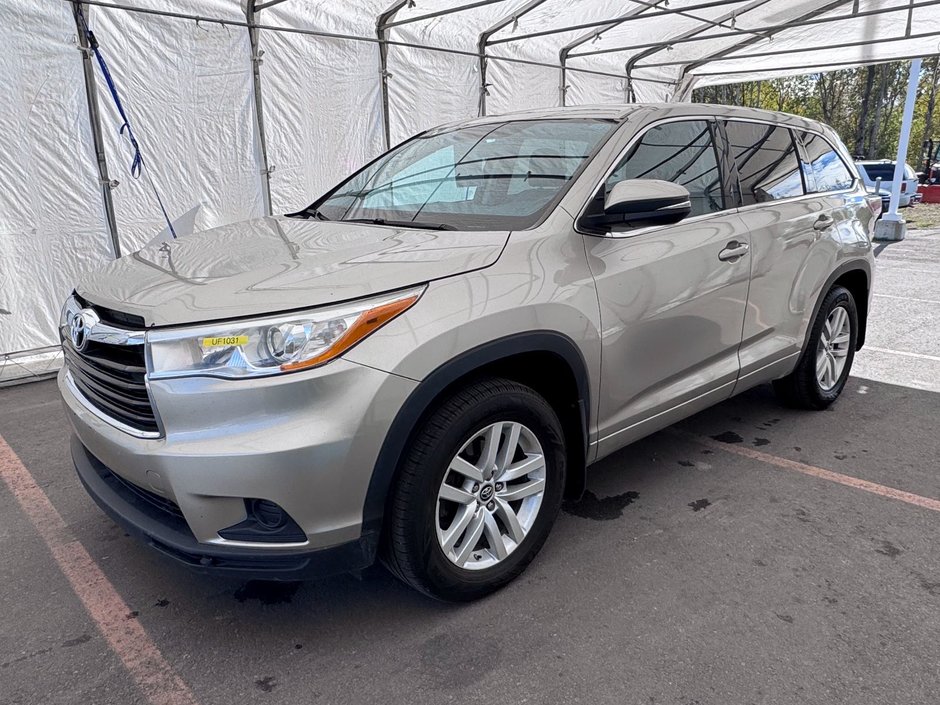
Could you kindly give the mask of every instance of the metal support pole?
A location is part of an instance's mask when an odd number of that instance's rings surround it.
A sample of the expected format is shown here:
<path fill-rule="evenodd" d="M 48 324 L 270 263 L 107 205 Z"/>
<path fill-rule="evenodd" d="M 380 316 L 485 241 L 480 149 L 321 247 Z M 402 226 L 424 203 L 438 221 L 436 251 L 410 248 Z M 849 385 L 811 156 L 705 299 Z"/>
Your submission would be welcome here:
<path fill-rule="evenodd" d="M 674 37 L 669 38 L 654 46 L 649 47 L 629 58 L 625 65 L 631 102 L 636 102 L 636 96 L 634 78 L 634 69 L 643 67 L 638 66 L 638 62 L 658 53 L 671 48 L 673 44 L 693 39 L 707 33 L 712 25 L 691 28 Z M 748 12 L 767 4 L 771 0 L 753 0 L 749 3 L 719 17 L 717 21 L 722 23 L 727 22 Z"/>
<path fill-rule="evenodd" d="M 481 117 L 486 115 L 486 99 L 488 95 L 487 70 L 486 44 L 488 39 L 488 33 L 482 32 L 478 39 L 478 59 L 479 81 L 479 92 L 478 115 Z"/>
<path fill-rule="evenodd" d="M 692 94 L 698 79 L 697 75 L 685 75 L 677 84 L 670 102 L 680 103 L 681 102 L 691 102 Z"/>
<path fill-rule="evenodd" d="M 895 56 L 890 58 L 875 60 L 854 59 L 850 61 L 818 63 L 806 65 L 790 65 L 786 67 L 768 68 L 756 71 L 753 67 L 742 69 L 728 70 L 726 69 L 714 72 L 696 71 L 695 77 L 709 77 L 745 74 L 758 74 L 762 76 L 761 80 L 768 80 L 779 77 L 791 76 L 800 73 L 808 73 L 810 69 L 817 69 L 825 71 L 829 71 L 836 68 L 864 66 L 870 64 L 881 64 L 905 61 L 937 55 L 933 53 L 926 54 L 920 53 L 916 55 Z M 735 58 L 747 58 L 745 57 L 731 57 Z"/>
<path fill-rule="evenodd" d="M 451 7 L 421 15 L 410 17 L 406 19 L 393 22 L 389 22 L 385 25 L 386 29 L 413 23 L 425 21 L 432 19 L 473 9 L 488 5 L 504 2 L 506 0 L 478 0 L 467 4 Z"/>
<path fill-rule="evenodd" d="M 479 116 L 486 116 L 487 82 L 486 77 L 488 65 L 486 50 L 493 35 L 511 24 L 515 25 L 518 20 L 532 10 L 543 4 L 547 0 L 530 0 L 509 15 L 501 18 L 493 25 L 481 33 L 478 38 L 478 55 L 480 79 Z"/>
<path fill-rule="evenodd" d="M 561 66 L 560 87 L 561 96 L 560 103 L 563 108 L 566 104 L 567 82 L 567 60 L 572 51 L 589 41 L 596 41 L 606 32 L 620 26 L 631 18 L 643 14 L 652 9 L 657 8 L 669 0 L 655 0 L 651 2 L 642 2 L 641 7 L 633 9 L 627 13 L 605 25 L 582 35 L 563 47 L 559 52 L 559 62 Z M 625 81 L 624 97 L 626 102 L 631 100 L 632 88 L 632 82 L 628 69 Z"/>
<path fill-rule="evenodd" d="M 78 16 L 79 7 L 87 19 L 90 13 L 88 6 L 73 2 L 73 14 L 75 19 L 79 46 L 82 56 L 84 81 L 88 114 L 92 137 L 107 228 L 111 242 L 114 259 L 121 257 L 120 243 L 115 214 L 112 191 L 118 185 L 118 181 L 112 181 L 109 175 L 103 140 L 94 74 L 94 69 L 91 58 L 91 50 Z"/>
<path fill-rule="evenodd" d="M 264 128 L 262 90 L 260 70 L 262 51 L 259 45 L 259 29 L 255 24 L 256 14 L 260 6 L 256 4 L 256 0 L 248 0 L 246 8 L 246 18 L 248 25 L 252 67 L 253 83 L 253 94 L 255 109 L 255 129 L 258 148 L 258 155 L 261 166 L 260 174 L 262 178 L 261 182 L 264 214 L 272 216 L 273 210 L 270 183 L 270 173 L 274 170 L 268 163 L 267 148 Z M 268 3 L 263 6 L 269 6 L 277 3 Z"/>
<path fill-rule="evenodd" d="M 786 29 L 821 21 L 820 16 L 847 4 L 850 0 L 833 0 L 826 4 L 789 20 L 778 28 L 773 28 L 759 36 L 754 36 L 706 56 L 696 61 L 683 65 L 679 73 L 674 91 L 674 101 L 690 99 L 695 84 L 699 78 L 690 75 L 693 70 L 712 62 L 717 61 L 747 47 L 752 46 L 766 39 L 771 39 L 777 34 Z"/>
<path fill-rule="evenodd" d="M 898 213 L 901 184 L 904 178 L 905 167 L 917 90 L 921 68 L 922 59 L 918 58 L 911 62 L 907 87 L 907 91 L 899 137 L 891 194 L 888 211 L 875 226 L 875 238 L 882 240 L 903 240 L 906 233 L 906 222 Z"/>
<path fill-rule="evenodd" d="M 861 11 L 855 14 L 847 14 L 829 17 L 816 17 L 804 21 L 798 20 L 783 21 L 776 25 L 767 25 L 749 28 L 748 33 L 760 35 L 752 38 L 757 41 L 765 39 L 766 35 L 778 33 L 787 30 L 833 23 L 842 20 L 877 16 L 908 11 L 908 7 L 888 6 Z M 656 47 L 668 45 L 675 46 L 682 44 L 716 40 L 740 36 L 741 32 L 719 32 L 707 34 L 698 33 L 694 36 L 669 40 L 662 39 L 654 41 L 582 52 L 572 53 L 571 57 L 633 51 L 638 49 Z M 940 5 L 940 0 L 922 0 L 914 4 L 914 9 L 922 9 Z M 825 12 L 831 7 L 827 6 L 813 11 L 813 15 Z M 742 8 L 736 12 L 739 20 L 746 9 Z M 838 4 L 846 4 L 852 0 L 841 0 Z M 741 43 L 746 46 L 751 40 Z"/>
<path fill-rule="evenodd" d="M 884 45 L 896 42 L 912 40 L 928 40 L 938 36 L 936 32 L 913 33 L 909 36 L 887 37 L 829 44 L 822 48 L 826 50 L 866 47 L 877 45 L 884 47 Z M 752 60 L 762 58 L 777 56 L 812 53 L 813 49 L 803 46 L 765 51 L 748 52 L 744 55 L 730 57 L 729 60 L 742 59 Z M 637 68 L 645 69 L 672 66 L 689 66 L 689 59 L 644 63 Z M 702 64 L 722 60 L 706 57 L 702 60 Z M 889 57 L 884 62 L 893 61 Z M 753 72 L 754 68 L 750 68 L 747 72 Z"/>
<path fill-rule="evenodd" d="M 544 36 L 578 30 L 600 27 L 616 22 L 622 23 L 638 19 L 646 19 L 650 17 L 665 16 L 676 14 L 687 16 L 690 11 L 724 6 L 729 4 L 729 0 L 709 0 L 709 1 L 680 8 L 671 8 L 665 7 L 653 13 L 639 17 L 617 17 L 547 29 L 495 40 L 490 43 L 494 44 L 519 41 Z M 718 21 L 699 19 L 704 22 L 711 24 Z M 739 2 L 744 0 L 731 0 L 731 2 Z"/>
<path fill-rule="evenodd" d="M 384 144 L 386 151 L 391 147 L 389 108 L 389 92 L 388 79 L 390 75 L 388 71 L 388 44 L 387 40 L 388 24 L 398 11 L 409 4 L 409 0 L 396 0 L 389 8 L 378 16 L 376 20 L 376 34 L 378 42 L 380 69 L 380 85 L 382 104 L 382 113 Z"/>

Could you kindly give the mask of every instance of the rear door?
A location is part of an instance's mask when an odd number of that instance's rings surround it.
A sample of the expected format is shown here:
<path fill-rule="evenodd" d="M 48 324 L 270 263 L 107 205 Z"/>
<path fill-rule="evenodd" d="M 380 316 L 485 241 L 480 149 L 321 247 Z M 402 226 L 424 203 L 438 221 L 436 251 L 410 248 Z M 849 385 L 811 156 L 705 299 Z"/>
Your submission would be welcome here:
<path fill-rule="evenodd" d="M 741 378 L 737 390 L 788 373 L 801 351 L 807 316 L 811 313 L 821 284 L 831 271 L 837 248 L 834 239 L 848 214 L 841 210 L 842 203 L 831 199 L 828 194 L 817 194 L 811 163 L 801 170 L 800 147 L 797 135 L 784 125 L 742 120 L 725 120 L 723 125 L 736 165 L 741 205 L 737 214 L 751 238 L 751 279 L 740 349 Z"/>
<path fill-rule="evenodd" d="M 749 277 L 748 238 L 723 187 L 722 168 L 717 154 L 713 120 L 689 118 L 658 123 L 638 135 L 595 196 L 592 208 L 602 208 L 605 194 L 622 179 L 663 179 L 682 184 L 690 191 L 693 210 L 689 217 L 675 225 L 617 230 L 602 234 L 585 235 L 585 246 L 599 296 L 603 343 L 601 389 L 599 404 L 599 455 L 604 455 L 647 433 L 730 396 L 738 371 L 738 351 Z"/>

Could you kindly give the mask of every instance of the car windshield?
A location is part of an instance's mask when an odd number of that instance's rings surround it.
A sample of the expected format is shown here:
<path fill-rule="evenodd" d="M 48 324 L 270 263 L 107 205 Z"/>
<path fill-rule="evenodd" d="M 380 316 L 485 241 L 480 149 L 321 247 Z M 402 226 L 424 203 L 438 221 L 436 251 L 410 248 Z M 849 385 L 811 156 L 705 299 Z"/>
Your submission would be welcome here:
<path fill-rule="evenodd" d="M 533 226 L 562 192 L 603 138 L 617 126 L 612 120 L 561 119 L 553 120 L 524 120 L 444 129 L 423 134 L 400 145 L 349 179 L 304 212 L 328 220 L 386 223 L 402 227 L 432 227 L 464 230 L 519 229 Z"/>

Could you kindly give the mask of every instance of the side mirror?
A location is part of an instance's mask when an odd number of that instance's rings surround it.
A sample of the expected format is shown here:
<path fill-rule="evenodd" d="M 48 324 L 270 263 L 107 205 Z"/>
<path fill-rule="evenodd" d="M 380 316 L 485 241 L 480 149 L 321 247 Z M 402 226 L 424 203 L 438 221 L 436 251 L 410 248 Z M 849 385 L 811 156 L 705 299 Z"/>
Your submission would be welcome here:
<path fill-rule="evenodd" d="M 650 179 L 628 179 L 616 183 L 606 198 L 603 213 L 590 217 L 590 225 L 598 227 L 620 225 L 644 226 L 673 224 L 682 220 L 691 213 L 690 192 L 683 186 L 669 181 Z"/>

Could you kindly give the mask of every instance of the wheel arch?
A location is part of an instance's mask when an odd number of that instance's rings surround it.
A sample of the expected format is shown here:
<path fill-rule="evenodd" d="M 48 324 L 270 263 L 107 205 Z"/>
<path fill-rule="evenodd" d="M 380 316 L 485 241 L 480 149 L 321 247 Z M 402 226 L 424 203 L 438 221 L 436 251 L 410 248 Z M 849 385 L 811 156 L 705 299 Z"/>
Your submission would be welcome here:
<path fill-rule="evenodd" d="M 864 342 L 867 323 L 871 277 L 871 266 L 867 259 L 853 259 L 843 262 L 833 270 L 820 290 L 814 305 L 805 330 L 801 356 L 805 354 L 813 326 L 822 304 L 826 296 L 833 286 L 838 285 L 845 286 L 852 294 L 855 301 L 859 319 L 859 329 L 856 345 L 856 350 L 860 349 Z"/>
<path fill-rule="evenodd" d="M 568 336 L 552 331 L 532 331 L 499 338 L 466 351 L 432 371 L 408 397 L 394 419 L 384 440 L 374 467 L 363 510 L 363 533 L 381 533 L 389 491 L 408 443 L 423 421 L 452 390 L 475 378 L 486 376 L 505 377 L 530 386 L 546 398 L 558 414 L 565 432 L 568 461 L 565 493 L 568 498 L 579 498 L 585 486 L 590 400 L 588 368 L 579 348 Z"/>
<path fill-rule="evenodd" d="M 827 292 L 835 285 L 841 285 L 852 293 L 857 308 L 859 329 L 856 344 L 856 350 L 860 350 L 864 344 L 866 335 L 869 304 L 870 282 L 870 269 L 857 267 L 846 270 L 840 274 L 828 285 L 820 298 L 820 303 Z"/>

